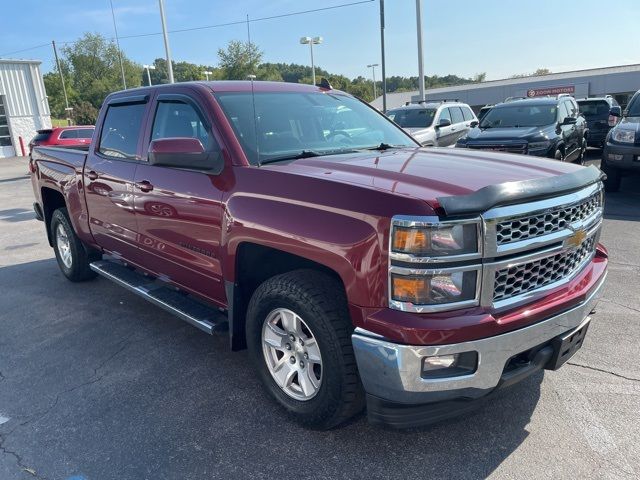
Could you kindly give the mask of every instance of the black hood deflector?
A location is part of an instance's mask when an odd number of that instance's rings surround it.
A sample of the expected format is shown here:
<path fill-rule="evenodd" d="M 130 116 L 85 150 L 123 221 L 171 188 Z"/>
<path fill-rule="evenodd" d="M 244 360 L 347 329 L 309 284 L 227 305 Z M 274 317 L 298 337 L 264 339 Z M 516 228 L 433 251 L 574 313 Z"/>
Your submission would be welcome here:
<path fill-rule="evenodd" d="M 600 181 L 605 177 L 601 170 L 594 166 L 584 167 L 573 172 L 555 176 L 530 180 L 517 181 L 487 186 L 467 195 L 442 197 L 438 197 L 437 200 L 447 216 L 454 216 L 474 213 L 478 214 L 486 211 L 491 208 L 508 204 L 513 204 L 545 199 L 579 190 Z"/>

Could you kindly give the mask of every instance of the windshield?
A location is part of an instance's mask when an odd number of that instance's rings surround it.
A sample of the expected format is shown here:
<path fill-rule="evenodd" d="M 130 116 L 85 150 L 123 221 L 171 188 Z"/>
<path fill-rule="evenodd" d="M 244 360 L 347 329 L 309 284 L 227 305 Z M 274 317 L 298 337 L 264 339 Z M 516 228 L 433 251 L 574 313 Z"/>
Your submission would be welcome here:
<path fill-rule="evenodd" d="M 401 127 L 406 128 L 425 128 L 432 125 L 436 111 L 435 109 L 428 109 L 408 108 L 406 109 L 399 109 L 388 111 L 387 116 Z"/>
<path fill-rule="evenodd" d="M 636 95 L 632 102 L 630 104 L 628 108 L 628 116 L 635 117 L 636 117 L 640 116 L 640 95 Z"/>
<path fill-rule="evenodd" d="M 320 155 L 326 155 L 376 147 L 380 145 L 417 147 L 416 143 L 406 134 L 383 116 L 355 98 L 343 94 L 294 92 L 255 92 L 255 106 L 250 92 L 222 92 L 216 96 L 238 139 L 247 157 L 252 164 L 303 152 L 314 152 Z"/>
<path fill-rule="evenodd" d="M 610 105 L 605 101 L 578 101 L 579 109 L 582 114 L 586 117 L 603 117 L 608 116 L 610 109 Z"/>
<path fill-rule="evenodd" d="M 508 106 L 493 107 L 486 115 L 480 124 L 480 128 L 501 128 L 528 127 L 549 125 L 556 122 L 556 105 L 512 105 Z"/>

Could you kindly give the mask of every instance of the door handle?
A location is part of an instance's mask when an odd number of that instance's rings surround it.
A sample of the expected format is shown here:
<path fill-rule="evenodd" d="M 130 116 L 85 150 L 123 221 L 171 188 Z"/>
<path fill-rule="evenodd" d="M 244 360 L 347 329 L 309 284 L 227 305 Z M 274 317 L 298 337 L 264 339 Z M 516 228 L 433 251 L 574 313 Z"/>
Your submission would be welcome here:
<path fill-rule="evenodd" d="M 98 173 L 92 170 L 87 173 L 87 176 L 89 180 L 94 181 L 98 179 L 99 177 Z"/>
<path fill-rule="evenodd" d="M 137 182 L 135 183 L 135 187 L 142 191 L 143 192 L 148 192 L 152 191 L 154 187 L 153 186 L 149 181 L 143 180 L 145 181 Z"/>

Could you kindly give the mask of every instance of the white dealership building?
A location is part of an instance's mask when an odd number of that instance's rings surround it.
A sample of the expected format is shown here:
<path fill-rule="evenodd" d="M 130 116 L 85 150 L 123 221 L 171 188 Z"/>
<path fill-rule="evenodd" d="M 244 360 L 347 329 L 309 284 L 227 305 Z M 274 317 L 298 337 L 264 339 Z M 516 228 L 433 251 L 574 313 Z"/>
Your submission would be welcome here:
<path fill-rule="evenodd" d="M 28 154 L 28 144 L 38 130 L 51 127 L 51 121 L 50 112 L 40 67 L 41 62 L 33 60 L 6 60 L 0 59 L 0 158 L 23 154 L 23 149 Z"/>

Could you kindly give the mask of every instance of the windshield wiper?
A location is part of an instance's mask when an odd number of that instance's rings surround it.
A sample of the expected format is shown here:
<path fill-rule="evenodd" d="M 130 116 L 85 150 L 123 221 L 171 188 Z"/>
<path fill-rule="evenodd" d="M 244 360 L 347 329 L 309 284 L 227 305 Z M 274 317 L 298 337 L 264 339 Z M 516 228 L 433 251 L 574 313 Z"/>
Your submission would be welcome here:
<path fill-rule="evenodd" d="M 260 165 L 277 162 L 291 160 L 316 157 L 323 155 L 324 154 L 311 150 L 303 150 L 295 154 L 288 155 L 264 159 L 260 161 Z"/>
<path fill-rule="evenodd" d="M 333 155 L 353 153 L 357 152 L 357 150 L 351 149 L 341 149 L 339 150 L 320 151 L 308 150 L 303 150 L 297 153 L 281 156 L 268 158 L 264 159 L 259 162 L 260 165 L 277 162 L 284 161 L 301 159 Z"/>
<path fill-rule="evenodd" d="M 379 144 L 379 145 L 371 147 L 365 147 L 361 149 L 364 150 L 373 150 L 384 151 L 389 149 L 398 148 L 402 148 L 406 146 L 396 145 L 391 145 L 383 142 Z"/>

